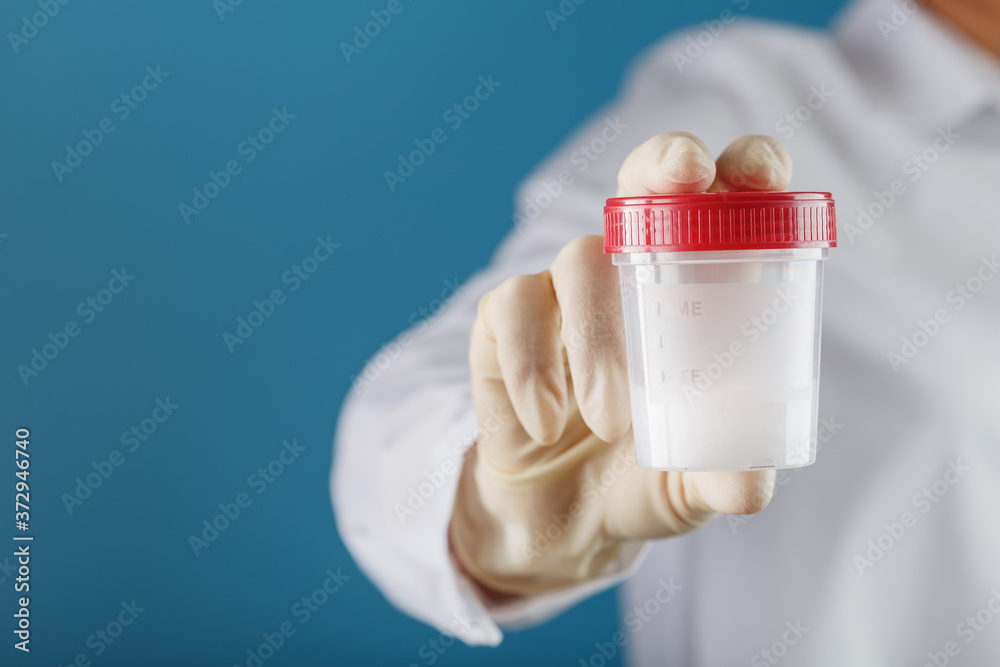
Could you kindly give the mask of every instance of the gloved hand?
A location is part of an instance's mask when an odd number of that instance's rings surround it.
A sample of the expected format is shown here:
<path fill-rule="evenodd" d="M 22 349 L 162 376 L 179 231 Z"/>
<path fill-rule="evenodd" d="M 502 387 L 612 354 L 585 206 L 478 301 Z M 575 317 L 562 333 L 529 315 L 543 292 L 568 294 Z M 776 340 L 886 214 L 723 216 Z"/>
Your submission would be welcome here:
<path fill-rule="evenodd" d="M 774 472 L 660 472 L 641 469 L 635 464 L 618 274 L 597 236 L 579 238 L 563 248 L 548 271 L 511 278 L 482 298 L 470 342 L 473 401 L 484 436 L 467 459 L 461 475 L 450 527 L 451 546 L 461 566 L 488 591 L 505 594 L 526 594 L 582 582 L 597 575 L 627 541 L 669 537 L 697 528 L 717 514 L 751 514 L 766 508 L 774 488 Z M 618 175 L 618 196 L 736 190 L 782 190 L 791 178 L 791 159 L 777 141 L 760 135 L 737 138 L 714 162 L 703 141 L 685 132 L 655 136 L 635 149 L 625 160 Z"/>

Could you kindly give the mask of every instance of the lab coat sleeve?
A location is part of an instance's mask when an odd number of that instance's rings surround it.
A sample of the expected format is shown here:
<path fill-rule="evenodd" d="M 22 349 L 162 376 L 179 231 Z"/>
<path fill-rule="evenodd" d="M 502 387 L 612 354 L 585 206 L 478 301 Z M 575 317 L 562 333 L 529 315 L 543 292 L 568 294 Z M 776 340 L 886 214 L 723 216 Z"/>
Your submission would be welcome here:
<path fill-rule="evenodd" d="M 645 554 L 644 544 L 630 544 L 598 579 L 579 586 L 523 598 L 500 605 L 487 605 L 457 567 L 449 550 L 447 530 L 464 453 L 477 437 L 477 422 L 472 407 L 467 353 L 470 333 L 480 297 L 511 276 L 545 270 L 563 245 L 580 235 L 601 233 L 603 200 L 615 194 L 618 168 L 630 150 L 654 134 L 674 130 L 732 132 L 734 115 L 727 95 L 705 92 L 703 78 L 680 72 L 671 54 L 684 42 L 681 36 L 651 51 L 635 68 L 620 99 L 591 118 L 517 190 L 514 227 L 487 268 L 472 277 L 429 322 L 421 322 L 389 344 L 371 360 L 345 403 L 338 427 L 331 490 L 340 534 L 361 568 L 397 608 L 470 644 L 496 645 L 502 638 L 500 629 L 540 622 L 580 600 L 625 579 Z"/>

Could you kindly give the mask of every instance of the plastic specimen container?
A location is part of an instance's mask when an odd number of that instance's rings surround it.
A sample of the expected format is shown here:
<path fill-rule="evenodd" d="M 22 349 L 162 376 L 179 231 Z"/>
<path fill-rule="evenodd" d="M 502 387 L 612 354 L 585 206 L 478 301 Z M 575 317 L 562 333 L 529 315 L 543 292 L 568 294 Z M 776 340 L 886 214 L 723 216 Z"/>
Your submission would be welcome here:
<path fill-rule="evenodd" d="M 631 396 L 633 434 L 639 466 L 652 469 L 722 471 L 801 467 L 815 462 L 817 429 L 823 264 L 836 241 L 835 208 L 830 193 L 796 192 L 737 192 L 616 198 L 607 200 L 604 212 L 604 246 L 619 268 Z"/>

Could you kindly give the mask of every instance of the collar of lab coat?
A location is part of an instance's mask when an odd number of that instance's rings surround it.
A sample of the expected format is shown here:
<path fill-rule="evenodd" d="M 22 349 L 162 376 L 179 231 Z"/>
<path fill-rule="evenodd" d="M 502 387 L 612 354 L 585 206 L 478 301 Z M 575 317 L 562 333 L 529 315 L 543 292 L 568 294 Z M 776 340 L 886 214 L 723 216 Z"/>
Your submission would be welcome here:
<path fill-rule="evenodd" d="M 904 116 L 910 124 L 925 125 L 927 129 L 953 124 L 957 126 L 974 118 L 988 108 L 1000 110 L 1000 63 L 991 55 L 966 39 L 957 31 L 914 0 L 856 0 L 839 17 L 834 28 L 836 39 L 877 105 L 886 111 Z"/>

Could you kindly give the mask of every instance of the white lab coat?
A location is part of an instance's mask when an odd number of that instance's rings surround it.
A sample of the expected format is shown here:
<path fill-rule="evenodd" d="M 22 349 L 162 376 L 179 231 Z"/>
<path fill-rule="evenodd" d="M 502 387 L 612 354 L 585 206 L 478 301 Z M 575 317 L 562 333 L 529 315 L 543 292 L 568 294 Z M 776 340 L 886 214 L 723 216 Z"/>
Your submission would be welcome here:
<path fill-rule="evenodd" d="M 910 16 L 887 0 L 862 0 L 848 8 L 831 33 L 751 21 L 728 24 L 717 38 L 696 30 L 666 40 L 646 53 L 630 73 L 622 96 L 575 133 L 519 190 L 516 207 L 521 219 L 486 268 L 474 276 L 439 312 L 372 360 L 345 405 L 338 430 L 331 486 L 340 534 L 363 569 L 398 608 L 472 644 L 497 644 L 501 630 L 546 619 L 594 592 L 622 581 L 622 642 L 632 665 L 905 665 L 1000 665 L 1000 276 L 994 277 L 1000 246 L 1000 72 L 996 63 L 921 8 Z M 463 449 L 476 438 L 466 348 L 479 297 L 510 276 L 546 269 L 562 245 L 579 235 L 600 233 L 604 199 L 615 194 L 617 168 L 631 149 L 655 133 L 690 130 L 717 153 L 739 134 L 766 133 L 781 139 L 796 163 L 790 189 L 832 191 L 837 201 L 840 241 L 827 264 L 822 360 L 820 452 L 815 466 L 778 473 L 776 494 L 768 510 L 754 517 L 721 517 L 689 535 L 626 550 L 598 582 L 487 608 L 455 568 L 445 537 Z M 602 664 L 593 655 L 567 656 L 567 664 Z M 555 185 L 565 170 L 573 180 L 561 190 Z"/>

